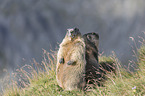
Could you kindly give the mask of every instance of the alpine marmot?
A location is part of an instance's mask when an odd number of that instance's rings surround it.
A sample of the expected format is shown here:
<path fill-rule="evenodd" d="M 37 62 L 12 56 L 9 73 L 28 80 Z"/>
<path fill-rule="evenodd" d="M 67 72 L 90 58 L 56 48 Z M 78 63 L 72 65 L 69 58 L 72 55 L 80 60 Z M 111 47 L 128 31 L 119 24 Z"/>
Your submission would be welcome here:
<path fill-rule="evenodd" d="M 86 49 L 86 53 L 85 51 L 86 55 L 86 82 L 89 83 L 94 84 L 98 78 L 99 79 L 101 77 L 99 68 L 98 57 L 98 51 L 99 39 L 99 35 L 97 33 L 91 32 L 93 33 L 88 33 L 83 35 L 84 41 L 85 39 Z"/>
<path fill-rule="evenodd" d="M 85 70 L 86 66 L 85 53 L 85 44 L 84 39 L 83 39 L 81 34 L 78 28 L 73 28 L 75 29 L 67 29 L 67 32 L 65 37 L 62 42 L 59 46 L 60 47 L 57 54 L 57 59 L 56 74 L 56 78 L 59 85 L 61 87 L 66 90 L 70 90 L 69 91 L 77 89 L 83 89 L 85 85 Z"/>

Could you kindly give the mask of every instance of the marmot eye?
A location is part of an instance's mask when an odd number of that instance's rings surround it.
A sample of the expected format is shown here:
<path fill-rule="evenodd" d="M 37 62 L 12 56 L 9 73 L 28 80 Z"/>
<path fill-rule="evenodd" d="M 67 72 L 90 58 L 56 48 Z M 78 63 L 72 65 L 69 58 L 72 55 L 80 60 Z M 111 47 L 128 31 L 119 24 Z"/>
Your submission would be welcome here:
<path fill-rule="evenodd" d="M 75 28 L 74 31 L 79 31 L 79 29 L 77 28 Z"/>

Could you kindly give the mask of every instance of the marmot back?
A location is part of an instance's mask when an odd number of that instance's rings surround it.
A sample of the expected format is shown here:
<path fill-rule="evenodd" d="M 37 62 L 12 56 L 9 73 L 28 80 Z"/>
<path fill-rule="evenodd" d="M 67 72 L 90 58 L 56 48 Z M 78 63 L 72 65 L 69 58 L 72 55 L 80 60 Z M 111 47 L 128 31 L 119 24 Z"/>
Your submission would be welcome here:
<path fill-rule="evenodd" d="M 80 89 L 84 88 L 85 84 L 85 69 L 86 65 L 85 54 L 85 45 L 84 40 L 81 35 L 81 34 L 77 28 L 73 28 L 75 29 L 68 29 L 65 37 L 60 45 L 60 47 L 58 51 L 57 58 L 57 62 L 56 75 L 57 81 L 60 87 L 61 87 L 66 90 L 71 90 L 69 91 L 76 89 Z"/>

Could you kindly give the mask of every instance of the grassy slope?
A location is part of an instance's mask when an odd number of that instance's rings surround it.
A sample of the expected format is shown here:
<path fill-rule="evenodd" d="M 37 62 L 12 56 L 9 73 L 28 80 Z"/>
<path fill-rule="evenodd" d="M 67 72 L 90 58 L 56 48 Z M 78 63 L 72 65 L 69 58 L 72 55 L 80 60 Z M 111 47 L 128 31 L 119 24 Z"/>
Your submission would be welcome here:
<path fill-rule="evenodd" d="M 38 63 L 34 61 L 35 65 L 37 65 L 35 69 L 34 69 L 30 66 L 25 66 L 29 69 L 31 69 L 31 71 L 29 72 L 25 71 L 25 68 L 20 68 L 18 72 L 19 72 L 20 76 L 24 78 L 23 80 L 19 80 L 21 85 L 24 87 L 18 88 L 17 83 L 17 82 L 12 83 L 12 85 L 8 86 L 3 93 L 4 96 L 62 96 L 83 96 L 81 95 L 90 96 L 100 96 L 104 95 L 109 96 L 116 96 L 114 95 L 121 96 L 125 95 L 128 96 L 133 96 L 133 95 L 137 96 L 137 95 L 141 96 L 145 95 L 145 50 L 145 46 L 142 46 L 139 51 L 139 61 L 137 64 L 139 65 L 139 69 L 137 72 L 131 73 L 126 72 L 125 69 L 122 69 L 119 64 L 120 64 L 116 57 L 115 56 L 109 57 L 104 57 L 106 56 L 100 57 L 100 62 L 115 62 L 115 63 L 117 67 L 117 73 L 116 75 L 112 73 L 106 75 L 106 77 L 108 77 L 107 81 L 103 82 L 105 86 L 101 87 L 96 86 L 96 88 L 91 90 L 92 91 L 74 91 L 68 92 L 70 91 L 65 91 L 58 86 L 56 81 L 55 74 L 55 63 L 57 63 L 53 61 L 56 61 L 55 56 L 51 55 L 52 56 L 48 55 L 50 53 L 44 52 L 45 53 L 44 59 L 42 62 L 42 64 L 36 64 Z M 48 62 L 48 59 L 51 61 L 52 62 Z M 23 81 L 29 81 L 24 83 Z M 42 69 L 44 70 L 46 71 L 42 71 Z M 45 57 L 49 57 L 47 58 L 45 58 Z M 53 59 L 50 58 L 54 57 L 53 58 Z"/>

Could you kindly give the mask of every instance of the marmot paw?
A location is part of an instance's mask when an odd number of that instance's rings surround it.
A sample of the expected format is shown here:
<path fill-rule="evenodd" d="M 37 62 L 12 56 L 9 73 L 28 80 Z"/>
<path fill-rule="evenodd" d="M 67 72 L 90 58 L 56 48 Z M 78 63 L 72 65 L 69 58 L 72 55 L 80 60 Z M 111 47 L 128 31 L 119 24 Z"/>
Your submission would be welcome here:
<path fill-rule="evenodd" d="M 72 65 L 76 62 L 75 61 L 71 61 L 71 60 L 67 62 L 68 65 Z"/>
<path fill-rule="evenodd" d="M 61 58 L 59 61 L 60 65 L 62 63 L 64 63 L 64 58 Z"/>

